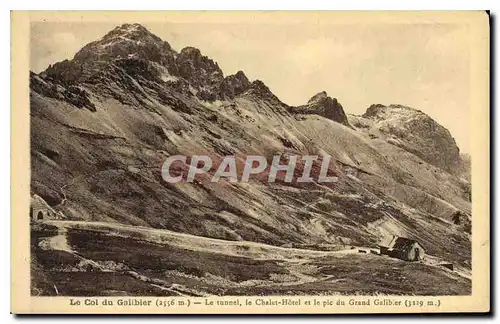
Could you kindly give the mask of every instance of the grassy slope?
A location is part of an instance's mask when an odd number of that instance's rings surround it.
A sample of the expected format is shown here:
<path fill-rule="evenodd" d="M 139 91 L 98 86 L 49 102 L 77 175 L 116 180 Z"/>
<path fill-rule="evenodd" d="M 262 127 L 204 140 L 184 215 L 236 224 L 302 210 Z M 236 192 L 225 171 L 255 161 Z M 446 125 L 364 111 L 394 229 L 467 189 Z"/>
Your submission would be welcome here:
<path fill-rule="evenodd" d="M 75 254 L 61 251 L 34 249 L 34 256 L 43 269 L 34 278 L 34 286 L 45 295 L 54 295 L 53 285 L 57 286 L 59 293 L 65 295 L 175 295 L 175 291 L 162 289 L 129 275 L 130 270 L 168 287 L 175 286 L 183 287 L 183 291 L 189 291 L 201 294 L 234 295 L 303 294 L 373 294 L 452 295 L 470 293 L 470 281 L 447 270 L 416 263 L 410 263 L 383 256 L 356 253 L 357 250 L 347 250 L 348 254 L 341 252 L 324 252 L 281 248 L 248 242 L 228 242 L 168 232 L 119 226 L 91 224 L 56 224 L 68 228 L 68 242 Z M 63 271 L 65 265 L 74 266 L 78 257 L 108 265 L 113 260 L 114 272 L 103 272 L 97 268 L 92 271 Z M 42 235 L 53 235 L 53 231 Z"/>

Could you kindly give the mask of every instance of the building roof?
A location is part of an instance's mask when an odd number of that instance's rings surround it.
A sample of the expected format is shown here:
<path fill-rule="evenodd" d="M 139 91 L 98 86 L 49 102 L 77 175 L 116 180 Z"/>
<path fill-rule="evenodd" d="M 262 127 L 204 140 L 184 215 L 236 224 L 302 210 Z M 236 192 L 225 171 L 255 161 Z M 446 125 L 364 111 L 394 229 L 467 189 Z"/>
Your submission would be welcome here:
<path fill-rule="evenodd" d="M 420 243 L 415 240 L 402 237 L 397 237 L 392 247 L 393 250 L 407 251 L 408 250 L 416 243 L 422 246 Z"/>
<path fill-rule="evenodd" d="M 31 197 L 31 207 L 34 208 L 48 209 L 52 210 L 52 208 L 39 196 L 35 194 Z"/>

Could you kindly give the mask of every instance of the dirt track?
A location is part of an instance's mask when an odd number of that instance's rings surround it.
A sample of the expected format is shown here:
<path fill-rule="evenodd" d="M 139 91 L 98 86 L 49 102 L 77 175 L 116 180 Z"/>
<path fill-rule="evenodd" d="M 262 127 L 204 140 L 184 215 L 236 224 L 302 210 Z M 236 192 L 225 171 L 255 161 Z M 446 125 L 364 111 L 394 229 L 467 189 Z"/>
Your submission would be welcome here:
<path fill-rule="evenodd" d="M 57 227 L 56 235 L 43 238 L 38 245 L 43 249 L 70 253 L 80 260 L 80 264 L 98 271 L 95 275 L 105 272 L 128 276 L 145 284 L 171 295 L 201 296 L 221 293 L 221 289 L 227 292 L 221 294 L 241 294 L 252 293 L 265 294 L 283 292 L 289 287 L 290 291 L 301 289 L 315 293 L 324 293 L 354 289 L 352 279 L 363 283 L 366 271 L 376 277 L 382 275 L 383 280 L 390 280 L 386 285 L 394 286 L 397 291 L 405 288 L 399 285 L 397 277 L 405 278 L 412 277 L 416 280 L 422 275 L 429 276 L 429 272 L 434 273 L 428 280 L 442 282 L 467 282 L 470 278 L 461 270 L 455 273 L 438 265 L 442 260 L 429 255 L 425 262 L 412 263 L 373 254 L 369 247 L 349 247 L 334 251 L 320 251 L 309 249 L 287 248 L 246 241 L 227 241 L 156 229 L 101 222 L 67 221 L 50 220 L 43 223 Z M 234 275 L 241 271 L 246 279 L 235 280 Z M 158 265 L 146 265 L 158 258 L 164 260 Z M 373 291 L 380 293 L 375 279 Z M 399 274 L 392 280 L 390 274 L 395 271 Z M 215 269 L 211 270 L 213 266 L 224 270 L 225 274 Z M 75 232 L 84 237 L 75 240 Z M 138 258 L 146 261 L 133 261 Z M 196 269 L 195 275 L 189 274 Z"/>

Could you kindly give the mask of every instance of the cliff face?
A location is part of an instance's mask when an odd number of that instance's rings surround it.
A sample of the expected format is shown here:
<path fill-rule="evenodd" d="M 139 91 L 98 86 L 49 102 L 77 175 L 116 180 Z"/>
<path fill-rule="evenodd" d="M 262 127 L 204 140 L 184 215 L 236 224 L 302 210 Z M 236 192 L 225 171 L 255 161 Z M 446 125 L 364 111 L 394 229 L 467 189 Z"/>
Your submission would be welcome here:
<path fill-rule="evenodd" d="M 356 244 L 374 247 L 386 235 L 395 234 L 418 238 L 432 253 L 464 264 L 470 257 L 469 235 L 462 228 L 449 226 L 448 222 L 457 210 L 470 216 L 470 201 L 463 181 L 452 173 L 459 151 L 448 131 L 423 113 L 401 106 L 372 106 L 362 117 L 346 116 L 340 103 L 322 91 L 303 106 L 291 107 L 280 101 L 262 81 L 248 79 L 242 71 L 226 77 L 217 64 L 194 47 L 188 47 L 178 52 L 139 24 L 119 26 L 99 40 L 87 45 L 70 60 L 54 64 L 41 74 L 30 74 L 32 192 L 41 196 L 57 211 L 74 220 L 105 221 L 159 228 L 197 235 L 230 240 L 244 240 L 274 244 L 303 243 Z M 332 156 L 332 170 L 339 178 L 339 182 L 326 185 L 317 183 L 300 184 L 283 182 L 270 183 L 257 178 L 248 183 L 208 182 L 168 184 L 161 178 L 161 166 L 166 158 L 173 155 L 208 155 L 218 161 L 228 155 L 236 155 L 239 165 L 247 155 L 271 156 L 285 154 Z"/>

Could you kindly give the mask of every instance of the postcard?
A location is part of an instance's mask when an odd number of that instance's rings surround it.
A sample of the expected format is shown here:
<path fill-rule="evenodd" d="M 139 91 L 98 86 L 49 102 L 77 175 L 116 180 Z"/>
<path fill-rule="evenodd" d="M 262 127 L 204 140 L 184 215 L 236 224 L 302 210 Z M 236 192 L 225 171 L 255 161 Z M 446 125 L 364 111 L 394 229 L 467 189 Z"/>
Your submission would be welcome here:
<path fill-rule="evenodd" d="M 140 12 L 12 11 L 12 119 L 11 312 L 18 314 L 192 314 L 411 313 L 486 312 L 490 311 L 489 72 L 489 14 L 481 11 L 402 12 L 176 11 Z"/>

